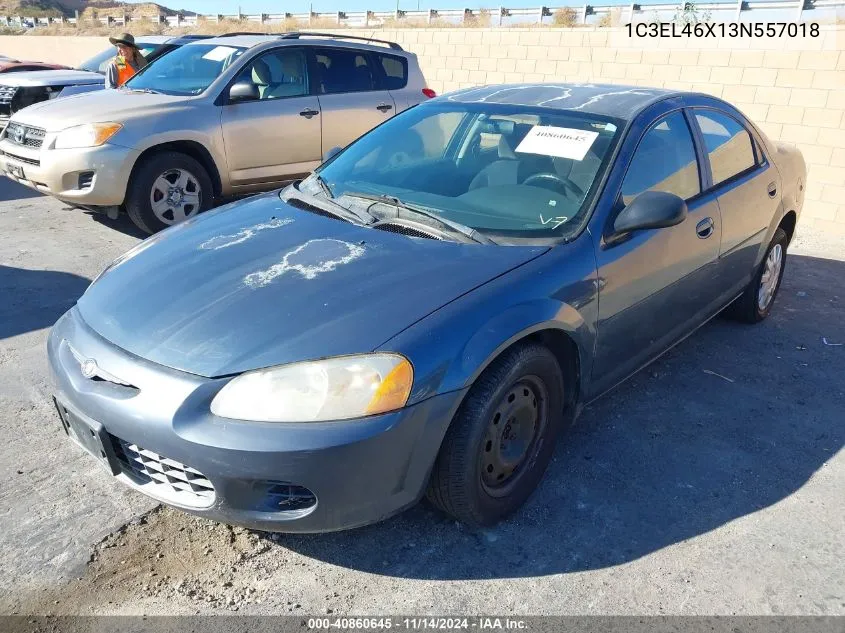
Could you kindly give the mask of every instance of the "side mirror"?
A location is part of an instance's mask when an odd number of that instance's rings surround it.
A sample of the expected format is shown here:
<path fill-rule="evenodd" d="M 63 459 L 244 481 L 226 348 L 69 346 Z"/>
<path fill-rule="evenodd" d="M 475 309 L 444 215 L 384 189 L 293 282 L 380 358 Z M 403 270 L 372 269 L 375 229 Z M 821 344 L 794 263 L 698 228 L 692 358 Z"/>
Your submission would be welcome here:
<path fill-rule="evenodd" d="M 686 202 L 678 196 L 671 193 L 655 191 L 646 191 L 639 195 L 619 213 L 614 221 L 612 235 L 617 236 L 637 230 L 663 228 L 677 225 L 684 221 L 688 214 Z"/>
<path fill-rule="evenodd" d="M 257 85 L 249 81 L 242 81 L 232 85 L 229 91 L 229 103 L 239 103 L 260 100 L 260 95 Z"/>
<path fill-rule="evenodd" d="M 327 162 L 333 158 L 342 151 L 343 148 L 339 146 L 336 146 L 325 152 L 323 159 L 324 162 Z"/>

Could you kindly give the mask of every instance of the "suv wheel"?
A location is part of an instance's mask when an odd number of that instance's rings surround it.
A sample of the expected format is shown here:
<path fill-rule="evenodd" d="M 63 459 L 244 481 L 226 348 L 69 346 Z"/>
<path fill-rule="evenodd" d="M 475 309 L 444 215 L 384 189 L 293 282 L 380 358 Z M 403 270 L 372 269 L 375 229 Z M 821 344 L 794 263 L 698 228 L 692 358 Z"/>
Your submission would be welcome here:
<path fill-rule="evenodd" d="M 176 152 L 164 152 L 147 157 L 137 168 L 128 188 L 126 202 L 126 208 L 129 216 L 135 225 L 144 232 L 151 234 L 181 222 L 209 208 L 213 199 L 213 188 L 210 177 L 203 166 L 190 156 Z"/>

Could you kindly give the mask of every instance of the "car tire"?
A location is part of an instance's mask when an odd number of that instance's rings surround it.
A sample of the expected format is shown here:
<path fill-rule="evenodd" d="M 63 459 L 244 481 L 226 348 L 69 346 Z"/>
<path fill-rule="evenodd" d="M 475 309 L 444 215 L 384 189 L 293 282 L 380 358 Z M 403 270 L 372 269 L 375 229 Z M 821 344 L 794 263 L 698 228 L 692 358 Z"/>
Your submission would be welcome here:
<path fill-rule="evenodd" d="M 787 247 L 790 241 L 784 229 L 778 228 L 760 265 L 759 269 L 743 292 L 725 311 L 725 316 L 734 320 L 751 324 L 757 323 L 765 319 L 770 313 L 778 293 L 786 266 Z"/>
<path fill-rule="evenodd" d="M 130 218 L 137 227 L 148 234 L 152 234 L 211 208 L 213 201 L 213 185 L 205 168 L 196 160 L 190 156 L 177 152 L 161 152 L 147 157 L 138 165 L 128 186 L 125 207 Z M 168 189 L 173 192 L 174 198 L 169 198 Z"/>
<path fill-rule="evenodd" d="M 560 367 L 554 355 L 544 346 L 528 342 L 510 349 L 492 363 L 474 383 L 451 423 L 435 462 L 426 495 L 434 506 L 471 527 L 492 525 L 521 507 L 538 485 L 552 456 L 558 434 L 564 423 L 564 383 Z M 528 431 L 532 424 L 534 433 L 530 440 Z M 517 466 L 508 474 L 508 469 L 518 460 Z"/>

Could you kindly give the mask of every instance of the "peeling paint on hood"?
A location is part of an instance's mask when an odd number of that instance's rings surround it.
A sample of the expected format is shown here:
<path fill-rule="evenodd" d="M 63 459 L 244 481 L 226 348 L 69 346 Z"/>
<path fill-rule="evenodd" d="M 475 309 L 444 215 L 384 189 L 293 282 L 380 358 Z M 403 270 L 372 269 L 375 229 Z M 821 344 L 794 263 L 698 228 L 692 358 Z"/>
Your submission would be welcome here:
<path fill-rule="evenodd" d="M 372 351 L 401 331 L 451 301 L 549 250 L 544 246 L 495 246 L 409 238 L 398 234 L 368 228 L 289 207 L 273 194 L 252 198 L 200 216 L 151 238 L 152 243 L 104 274 L 86 292 L 77 304 L 84 321 L 105 339 L 127 351 L 156 363 L 209 378 L 291 362 Z M 222 247 L 224 236 L 238 243 Z M 200 248 L 210 242 L 219 248 Z M 272 223 L 273 228 L 255 229 Z"/>

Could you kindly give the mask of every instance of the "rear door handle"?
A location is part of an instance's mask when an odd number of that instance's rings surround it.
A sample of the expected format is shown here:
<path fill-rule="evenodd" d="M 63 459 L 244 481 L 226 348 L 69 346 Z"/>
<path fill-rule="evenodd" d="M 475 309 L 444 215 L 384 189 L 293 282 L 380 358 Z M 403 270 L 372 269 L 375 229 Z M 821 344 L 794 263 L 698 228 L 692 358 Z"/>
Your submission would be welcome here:
<path fill-rule="evenodd" d="M 774 198 L 777 194 L 777 186 L 775 182 L 773 182 L 768 185 L 768 194 L 770 198 Z"/>
<path fill-rule="evenodd" d="M 703 239 L 707 239 L 713 234 L 714 230 L 714 222 L 712 218 L 708 217 L 699 222 L 696 226 L 696 232 L 699 238 Z"/>
<path fill-rule="evenodd" d="M 299 114 L 304 117 L 308 119 L 310 119 L 314 116 L 318 115 L 320 111 L 314 110 L 309 108 L 302 111 Z"/>
<path fill-rule="evenodd" d="M 386 112 L 392 109 L 393 107 L 394 106 L 384 103 L 383 103 L 379 105 L 375 108 L 382 112 Z"/>

